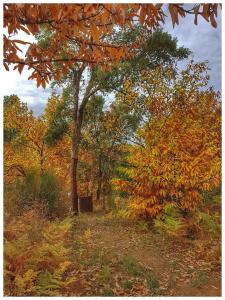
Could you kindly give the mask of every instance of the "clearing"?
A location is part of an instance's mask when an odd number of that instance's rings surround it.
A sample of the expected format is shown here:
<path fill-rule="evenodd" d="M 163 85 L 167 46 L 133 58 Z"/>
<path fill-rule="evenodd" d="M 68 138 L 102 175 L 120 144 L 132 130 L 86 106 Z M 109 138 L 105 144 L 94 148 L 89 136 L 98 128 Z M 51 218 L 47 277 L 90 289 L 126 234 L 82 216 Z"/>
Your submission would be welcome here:
<path fill-rule="evenodd" d="M 101 214 L 94 213 L 92 214 L 81 214 L 74 225 L 73 244 L 74 253 L 73 258 L 79 268 L 71 272 L 77 279 L 72 288 L 74 296 L 221 296 L 221 273 L 220 250 L 219 242 L 210 240 L 191 240 L 183 238 L 172 238 L 164 237 L 147 229 L 144 223 L 137 224 L 131 221 L 117 219 Z"/>

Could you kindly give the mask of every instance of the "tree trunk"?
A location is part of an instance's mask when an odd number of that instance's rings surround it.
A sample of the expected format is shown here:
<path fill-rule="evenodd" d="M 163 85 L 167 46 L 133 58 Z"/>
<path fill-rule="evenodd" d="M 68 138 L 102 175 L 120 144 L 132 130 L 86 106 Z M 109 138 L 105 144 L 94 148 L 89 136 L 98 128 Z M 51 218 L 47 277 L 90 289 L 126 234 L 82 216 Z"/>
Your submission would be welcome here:
<path fill-rule="evenodd" d="M 43 176 L 44 172 L 44 145 L 43 143 L 40 151 L 40 163 L 41 173 Z"/>
<path fill-rule="evenodd" d="M 77 215 L 79 211 L 78 206 L 78 197 L 77 176 L 78 158 L 79 146 L 81 138 L 81 130 L 82 126 L 85 107 L 89 99 L 98 89 L 98 88 L 91 90 L 92 86 L 91 87 L 90 81 L 83 98 L 79 107 L 79 97 L 80 85 L 81 77 L 85 67 L 83 64 L 80 69 L 74 72 L 73 85 L 73 116 L 74 126 L 72 140 L 72 151 L 71 174 L 71 193 L 72 209 L 74 214 Z"/>
<path fill-rule="evenodd" d="M 78 157 L 78 148 L 79 150 L 78 143 L 78 142 L 75 138 L 72 146 L 73 146 L 72 164 L 71 169 L 71 192 L 72 206 L 72 210 L 75 215 L 79 214 L 78 213 L 78 198 L 77 179 L 77 175 Z"/>
<path fill-rule="evenodd" d="M 78 115 L 79 97 L 80 81 L 83 69 L 81 69 L 75 72 L 74 71 L 73 86 L 73 119 L 74 125 L 72 139 L 72 151 L 71 172 L 71 197 L 72 207 L 72 211 L 76 216 L 78 213 L 78 196 L 77 177 L 78 155 L 79 146 L 80 138 L 80 130 L 78 122 Z"/>
<path fill-rule="evenodd" d="M 101 196 L 102 184 L 102 164 L 101 155 L 99 156 L 98 167 L 98 172 L 97 185 L 96 200 L 98 204 Z"/>

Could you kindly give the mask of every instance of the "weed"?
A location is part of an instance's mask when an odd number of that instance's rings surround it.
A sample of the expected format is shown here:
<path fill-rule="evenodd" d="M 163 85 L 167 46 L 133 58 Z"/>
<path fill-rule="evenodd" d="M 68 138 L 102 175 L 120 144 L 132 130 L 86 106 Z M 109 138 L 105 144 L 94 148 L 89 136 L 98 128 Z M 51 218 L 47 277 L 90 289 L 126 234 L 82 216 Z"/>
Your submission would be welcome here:
<path fill-rule="evenodd" d="M 142 232 L 148 232 L 149 231 L 148 227 L 148 223 L 147 223 L 144 221 L 139 221 L 137 224 L 137 229 Z"/>
<path fill-rule="evenodd" d="M 153 274 L 152 274 L 148 276 L 147 281 L 148 288 L 151 290 L 155 290 L 159 288 L 159 282 L 155 275 Z"/>
<path fill-rule="evenodd" d="M 90 265 L 95 265 L 99 263 L 100 261 L 100 255 L 99 251 L 95 251 L 92 256 L 88 263 Z"/>
<path fill-rule="evenodd" d="M 136 261 L 136 259 L 130 256 L 124 256 L 122 259 L 122 264 L 124 268 L 127 272 L 130 275 L 135 276 L 142 275 L 144 271 L 143 267 Z"/>
<path fill-rule="evenodd" d="M 109 288 L 105 288 L 103 291 L 103 295 L 101 295 L 106 297 L 108 296 L 109 297 L 115 296 L 113 290 Z"/>
<path fill-rule="evenodd" d="M 206 284 L 208 280 L 207 272 L 202 270 L 201 270 L 197 272 L 196 276 L 191 282 L 191 286 L 194 287 L 199 287 Z"/>
<path fill-rule="evenodd" d="M 127 280 L 126 283 L 125 281 L 123 285 L 124 289 L 129 290 L 131 290 L 133 286 L 133 282 L 131 280 Z"/>
<path fill-rule="evenodd" d="M 110 278 L 111 274 L 110 268 L 109 265 L 104 265 L 101 270 L 99 276 L 100 280 L 103 282 L 108 282 Z"/>

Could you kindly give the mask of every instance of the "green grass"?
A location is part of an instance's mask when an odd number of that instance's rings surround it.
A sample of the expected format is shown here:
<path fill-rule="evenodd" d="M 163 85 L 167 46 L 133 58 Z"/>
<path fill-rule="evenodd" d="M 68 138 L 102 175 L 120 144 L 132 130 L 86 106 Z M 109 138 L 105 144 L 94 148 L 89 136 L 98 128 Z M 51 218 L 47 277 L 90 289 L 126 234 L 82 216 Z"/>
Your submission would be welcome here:
<path fill-rule="evenodd" d="M 115 296 L 113 290 L 109 288 L 105 288 L 103 291 L 102 296 L 108 297 L 106 296 L 111 297 Z"/>
<path fill-rule="evenodd" d="M 135 276 L 139 276 L 143 274 L 144 270 L 144 268 L 138 263 L 134 257 L 130 256 L 124 256 L 121 261 L 123 268 L 126 270 L 129 275 Z"/>
<path fill-rule="evenodd" d="M 125 290 L 131 290 L 133 286 L 133 282 L 130 280 L 128 280 L 124 282 L 123 287 Z"/>
<path fill-rule="evenodd" d="M 95 265 L 99 264 L 100 260 L 100 251 L 96 250 L 96 252 L 95 250 L 92 256 L 88 262 L 88 265 Z"/>
<path fill-rule="evenodd" d="M 101 281 L 105 283 L 109 281 L 111 276 L 111 273 L 109 265 L 104 265 L 101 270 L 99 274 L 99 277 Z"/>
<path fill-rule="evenodd" d="M 148 276 L 147 280 L 147 284 L 149 289 L 154 291 L 155 290 L 159 288 L 159 282 L 155 275 L 153 274 L 152 274 Z"/>

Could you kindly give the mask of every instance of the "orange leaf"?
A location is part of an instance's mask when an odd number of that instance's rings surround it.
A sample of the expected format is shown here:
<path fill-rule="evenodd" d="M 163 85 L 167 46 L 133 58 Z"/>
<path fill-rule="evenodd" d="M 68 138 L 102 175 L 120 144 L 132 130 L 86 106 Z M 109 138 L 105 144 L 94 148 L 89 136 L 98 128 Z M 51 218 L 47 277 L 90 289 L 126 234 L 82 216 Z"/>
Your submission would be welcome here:
<path fill-rule="evenodd" d="M 13 42 L 23 44 L 23 45 L 30 44 L 31 46 L 31 43 L 20 40 L 15 39 L 14 41 L 13 39 Z"/>
<path fill-rule="evenodd" d="M 4 63 L 4 66 L 7 71 L 9 71 L 9 68 L 7 63 Z"/>
<path fill-rule="evenodd" d="M 143 25 L 145 20 L 146 12 L 145 7 L 142 6 L 141 9 L 140 13 L 139 22 Z"/>
<path fill-rule="evenodd" d="M 24 64 L 18 64 L 18 70 L 20 74 L 21 74 L 24 67 Z"/>

